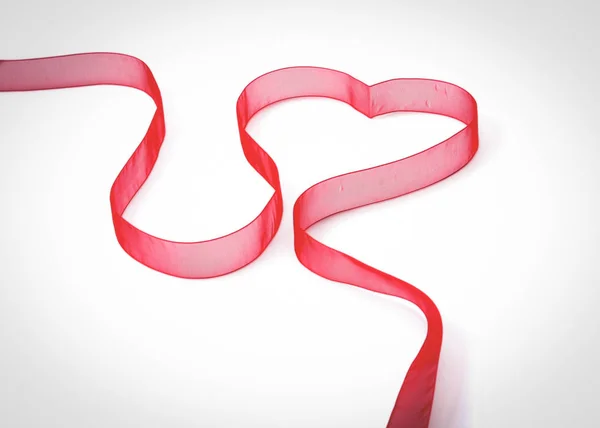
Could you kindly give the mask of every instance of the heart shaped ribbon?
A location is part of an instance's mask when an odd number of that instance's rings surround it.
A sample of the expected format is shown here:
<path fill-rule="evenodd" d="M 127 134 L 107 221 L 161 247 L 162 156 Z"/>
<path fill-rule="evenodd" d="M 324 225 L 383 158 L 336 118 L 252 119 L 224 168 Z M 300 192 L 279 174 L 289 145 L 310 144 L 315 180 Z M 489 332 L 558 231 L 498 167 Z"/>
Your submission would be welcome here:
<path fill-rule="evenodd" d="M 186 278 L 205 278 L 223 275 L 246 266 L 263 252 L 277 232 L 282 219 L 283 203 L 278 170 L 274 161 L 244 129 L 252 117 L 262 109 L 277 102 L 299 97 L 325 97 L 345 102 L 369 118 L 393 112 L 423 112 L 448 116 L 464 123 L 465 127 L 450 138 L 422 152 L 391 163 L 334 177 L 314 185 L 302 193 L 294 205 L 293 216 L 295 251 L 300 262 L 311 271 L 327 279 L 406 299 L 419 307 L 426 317 L 428 325 L 425 341 L 407 373 L 389 420 L 387 428 L 428 428 L 432 408 L 442 337 L 442 322 L 438 309 L 428 296 L 410 284 L 365 264 L 312 238 L 306 229 L 325 218 L 340 212 L 397 197 L 427 187 L 457 172 L 471 160 L 478 148 L 477 106 L 473 97 L 464 89 L 446 82 L 422 79 L 395 79 L 369 86 L 345 73 L 317 67 L 292 67 L 267 73 L 248 84 L 239 97 L 236 107 L 241 144 L 247 161 L 274 188 L 274 193 L 260 214 L 248 225 L 226 236 L 202 242 L 174 242 L 155 237 L 140 230 L 123 218 L 124 211 L 153 169 L 165 136 L 163 105 L 159 88 L 148 66 L 138 58 L 116 53 L 88 53 L 82 54 L 33 59 L 0 61 L 0 91 L 29 91 L 99 85 L 117 85 L 135 88 L 148 94 L 156 103 L 156 110 L 146 135 L 117 177 L 111 189 L 110 198 L 113 221 L 118 242 L 129 255 L 146 266 L 170 275 Z"/>

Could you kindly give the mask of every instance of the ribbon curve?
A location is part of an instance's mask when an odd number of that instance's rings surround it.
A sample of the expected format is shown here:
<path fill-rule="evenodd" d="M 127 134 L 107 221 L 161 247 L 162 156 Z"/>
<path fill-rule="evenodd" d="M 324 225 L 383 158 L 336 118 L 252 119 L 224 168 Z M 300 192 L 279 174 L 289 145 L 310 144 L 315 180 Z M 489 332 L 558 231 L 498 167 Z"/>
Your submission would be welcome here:
<path fill-rule="evenodd" d="M 114 53 L 86 53 L 80 54 L 30 59 L 0 61 L 0 91 L 31 91 L 99 85 L 119 85 L 141 90 L 151 97 L 157 107 L 145 136 L 116 178 L 110 191 L 110 202 L 116 237 L 123 249 L 138 262 L 163 273 L 181 278 L 210 278 L 230 273 L 251 263 L 265 250 L 281 225 L 283 202 L 277 165 L 245 130 L 252 117 L 262 109 L 280 101 L 301 97 L 324 97 L 344 102 L 369 118 L 394 112 L 422 112 L 448 116 L 466 124 L 463 129 L 437 145 L 414 155 L 386 164 L 333 177 L 312 186 L 301 194 L 293 206 L 294 247 L 297 258 L 305 267 L 321 277 L 408 300 L 418 306 L 427 319 L 427 335 L 405 378 L 387 424 L 387 428 L 428 428 L 442 342 L 442 321 L 437 307 L 427 295 L 408 283 L 365 264 L 312 238 L 306 229 L 325 218 L 340 212 L 401 196 L 431 185 L 448 177 L 464 167 L 476 153 L 479 144 L 476 100 L 466 91 L 451 83 L 426 79 L 393 79 L 370 86 L 342 72 L 318 67 L 290 67 L 266 73 L 248 84 L 237 100 L 236 108 L 240 140 L 247 162 L 274 188 L 274 194 L 259 215 L 245 227 L 220 238 L 199 242 L 175 242 L 155 237 L 140 230 L 123 218 L 124 211 L 153 169 L 165 136 L 164 112 L 160 90 L 148 65 L 135 57 Z"/>

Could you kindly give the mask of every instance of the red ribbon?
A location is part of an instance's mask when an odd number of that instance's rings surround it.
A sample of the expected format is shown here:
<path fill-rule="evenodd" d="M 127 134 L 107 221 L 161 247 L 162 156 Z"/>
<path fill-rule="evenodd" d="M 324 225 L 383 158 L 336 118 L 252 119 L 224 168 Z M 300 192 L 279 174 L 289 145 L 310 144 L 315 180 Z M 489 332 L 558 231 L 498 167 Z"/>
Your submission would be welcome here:
<path fill-rule="evenodd" d="M 277 165 L 244 129 L 252 117 L 263 108 L 280 101 L 300 97 L 325 97 L 345 102 L 369 118 L 393 112 L 420 112 L 444 115 L 462 121 L 466 126 L 452 137 L 418 154 L 383 165 L 330 178 L 307 189 L 296 201 L 293 211 L 293 221 L 296 256 L 306 268 L 327 279 L 406 299 L 419 307 L 426 317 L 428 325 L 425 341 L 407 373 L 388 423 L 387 428 L 428 428 L 432 408 L 442 337 L 442 321 L 438 310 L 430 298 L 412 285 L 369 266 L 312 238 L 306 230 L 322 219 L 340 212 L 400 196 L 421 189 L 446 178 L 459 170 L 471 160 L 478 148 L 477 106 L 473 97 L 461 87 L 441 81 L 418 79 L 394 79 L 369 86 L 342 72 L 316 67 L 293 67 L 270 72 L 252 81 L 241 93 L 236 106 L 241 145 L 248 162 L 274 189 L 274 193 L 260 214 L 248 225 L 228 235 L 213 240 L 189 243 L 168 241 L 142 232 L 123 218 L 124 211 L 153 169 L 165 136 L 163 105 L 159 88 L 148 66 L 136 57 L 112 53 L 89 53 L 83 54 L 33 59 L 0 61 L 0 91 L 30 91 L 98 85 L 120 85 L 142 90 L 155 101 L 156 111 L 144 138 L 115 180 L 109 195 L 117 240 L 129 255 L 146 266 L 169 275 L 186 278 L 205 278 L 223 275 L 244 267 L 258 257 L 266 248 L 279 228 L 283 211 L 282 195 Z"/>

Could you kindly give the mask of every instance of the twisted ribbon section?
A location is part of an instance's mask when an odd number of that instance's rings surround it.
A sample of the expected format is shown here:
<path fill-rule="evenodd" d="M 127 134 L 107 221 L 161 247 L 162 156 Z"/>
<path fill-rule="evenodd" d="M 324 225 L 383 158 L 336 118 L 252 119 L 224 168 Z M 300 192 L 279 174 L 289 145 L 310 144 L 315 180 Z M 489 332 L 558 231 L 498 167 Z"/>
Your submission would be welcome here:
<path fill-rule="evenodd" d="M 478 148 L 477 106 L 473 97 L 461 87 L 441 81 L 418 79 L 394 79 L 369 86 L 345 73 L 317 67 L 293 67 L 270 72 L 252 81 L 239 96 L 236 107 L 241 144 L 247 161 L 274 188 L 274 193 L 260 214 L 246 226 L 226 236 L 202 242 L 174 242 L 153 236 L 140 230 L 123 218 L 124 211 L 153 169 L 165 136 L 163 105 L 159 88 L 150 69 L 143 61 L 127 55 L 111 53 L 88 53 L 73 55 L 33 59 L 0 61 L 0 91 L 30 91 L 98 85 L 117 85 L 135 88 L 148 94 L 156 103 L 156 110 L 145 136 L 117 177 L 109 194 L 116 237 L 124 250 L 137 261 L 151 268 L 169 275 L 186 278 L 208 278 L 226 274 L 246 266 L 263 252 L 277 232 L 282 218 L 283 204 L 278 170 L 274 161 L 245 130 L 246 126 L 254 115 L 262 109 L 277 102 L 299 97 L 325 97 L 345 102 L 369 118 L 393 112 L 420 112 L 444 115 L 461 121 L 466 126 L 450 138 L 418 154 L 383 165 L 330 178 L 307 189 L 296 201 L 293 210 L 293 223 L 296 255 L 304 266 L 321 277 L 408 300 L 420 308 L 428 321 L 427 335 L 421 348 L 407 373 L 388 422 L 387 428 L 428 428 L 432 408 L 442 337 L 442 322 L 438 309 L 428 296 L 408 283 L 365 264 L 312 238 L 306 229 L 325 218 L 340 212 L 397 197 L 421 189 L 446 178 L 459 170 L 471 160 Z"/>

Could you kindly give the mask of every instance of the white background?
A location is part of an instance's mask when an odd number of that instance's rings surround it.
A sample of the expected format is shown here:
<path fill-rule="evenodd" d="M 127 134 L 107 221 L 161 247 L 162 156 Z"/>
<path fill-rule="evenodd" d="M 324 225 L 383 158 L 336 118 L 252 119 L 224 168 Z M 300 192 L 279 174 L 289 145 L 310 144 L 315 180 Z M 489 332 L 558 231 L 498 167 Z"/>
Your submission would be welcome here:
<path fill-rule="evenodd" d="M 126 218 L 147 232 L 173 240 L 199 241 L 228 233 L 252 221 L 273 192 L 245 162 L 237 138 L 234 102 L 245 85 L 262 73 L 285 66 L 314 65 L 342 70 L 369 84 L 396 77 L 426 77 L 454 82 L 471 92 L 479 103 L 481 148 L 474 160 L 460 174 L 421 192 L 325 220 L 310 231 L 318 239 L 417 286 L 433 297 L 445 322 L 444 344 L 431 428 L 596 427 L 600 383 L 597 316 L 600 242 L 597 159 L 598 149 L 599 3 L 578 1 L 448 2 L 237 2 L 41 2 L 0 0 L 0 58 L 13 59 L 92 51 L 117 51 L 142 58 L 153 70 L 165 100 L 167 137 L 155 170 L 126 213 Z M 155 108 L 146 95 L 127 88 L 97 87 L 72 90 L 0 94 L 0 426 L 35 427 L 384 428 L 406 371 L 424 339 L 425 323 L 421 315 L 403 302 L 324 280 L 303 268 L 293 256 L 291 205 L 306 187 L 330 176 L 399 159 L 437 143 L 461 127 L 449 118 L 394 114 L 369 121 L 344 104 L 328 100 L 301 100 L 281 104 L 260 113 L 248 129 L 280 165 L 286 209 L 283 225 L 268 250 L 253 264 L 231 275 L 211 280 L 183 280 L 156 273 L 126 256 L 113 235 L 108 194 L 113 180 L 142 137 Z"/>

